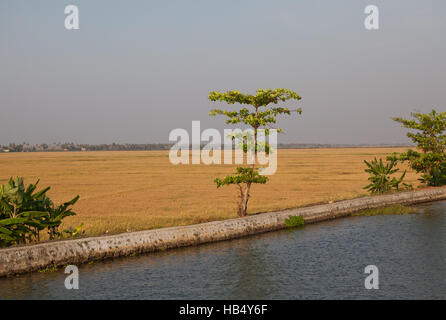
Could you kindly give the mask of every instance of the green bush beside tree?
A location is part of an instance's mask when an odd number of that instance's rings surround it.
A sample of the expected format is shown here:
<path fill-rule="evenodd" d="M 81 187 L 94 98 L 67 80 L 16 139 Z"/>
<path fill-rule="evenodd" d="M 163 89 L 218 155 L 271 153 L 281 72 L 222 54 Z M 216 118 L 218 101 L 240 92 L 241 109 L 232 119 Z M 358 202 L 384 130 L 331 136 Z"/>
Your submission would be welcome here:
<path fill-rule="evenodd" d="M 398 117 L 394 118 L 393 120 L 402 124 L 402 126 L 415 131 L 406 134 L 417 146 L 419 151 L 410 150 L 399 155 L 398 159 L 409 163 L 410 167 L 418 173 L 422 174 L 420 181 L 429 186 L 437 186 L 446 185 L 446 112 L 440 113 L 433 110 L 428 114 L 418 113 L 412 113 L 412 119 L 410 120 Z"/>

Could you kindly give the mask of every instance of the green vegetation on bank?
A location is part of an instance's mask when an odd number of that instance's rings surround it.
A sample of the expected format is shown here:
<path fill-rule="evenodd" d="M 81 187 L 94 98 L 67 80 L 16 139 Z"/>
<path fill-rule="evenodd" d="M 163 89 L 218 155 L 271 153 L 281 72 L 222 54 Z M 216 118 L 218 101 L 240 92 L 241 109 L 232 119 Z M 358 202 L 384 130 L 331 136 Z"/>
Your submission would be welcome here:
<path fill-rule="evenodd" d="M 409 163 L 410 167 L 422 175 L 419 180 L 424 184 L 431 186 L 437 186 L 446 185 L 446 112 L 438 113 L 433 109 L 429 114 L 415 113 L 411 114 L 414 119 L 409 120 L 401 118 L 394 118 L 394 120 L 402 124 L 402 126 L 415 131 L 406 134 L 417 146 L 422 152 L 410 150 L 398 156 L 396 155 L 393 157 Z"/>
<path fill-rule="evenodd" d="M 386 215 L 395 215 L 406 214 L 415 213 L 417 212 L 414 208 L 407 206 L 399 204 L 394 204 L 389 206 L 378 208 L 369 209 L 357 212 L 351 215 L 354 216 L 365 216 Z"/>
<path fill-rule="evenodd" d="M 401 123 L 403 127 L 413 130 L 406 135 L 417 145 L 419 151 L 409 150 L 407 152 L 399 154 L 395 153 L 386 159 L 386 164 L 383 163 L 382 159 L 377 160 L 376 158 L 370 162 L 364 161 L 368 168 L 364 170 L 371 175 L 368 179 L 371 183 L 366 188 L 373 194 L 381 194 L 390 192 L 393 190 L 399 190 L 399 186 L 401 182 L 406 189 L 411 189 L 411 186 L 402 182 L 405 176 L 406 170 L 399 178 L 390 176 L 400 170 L 396 167 L 399 162 L 407 162 L 412 169 L 421 174 L 420 182 L 427 186 L 439 186 L 446 185 L 446 112 L 440 113 L 433 110 L 428 114 L 418 113 L 411 113 L 413 119 L 410 120 L 398 117 L 393 118 L 394 121 Z"/>
<path fill-rule="evenodd" d="M 398 161 L 395 159 L 387 160 L 385 165 L 382 160 L 383 159 L 379 159 L 379 162 L 376 158 L 370 162 L 364 161 L 368 168 L 364 170 L 371 175 L 368 179 L 371 183 L 364 188 L 371 192 L 371 194 L 380 194 L 387 193 L 393 190 L 398 191 L 403 180 L 406 174 L 405 170 L 400 177 L 392 177 L 392 175 L 400 170 L 396 166 Z M 402 185 L 407 189 L 412 189 L 412 186 L 405 183 Z"/>
<path fill-rule="evenodd" d="M 63 219 L 76 213 L 71 210 L 71 206 L 75 204 L 79 198 L 79 195 L 69 201 L 57 206 L 51 200 L 46 194 L 50 187 L 45 188 L 37 193 L 36 189 L 39 181 L 25 188 L 23 178 L 17 177 L 15 180 L 10 178 L 7 184 L 0 185 L 0 247 L 9 246 L 15 244 L 25 244 L 40 241 L 40 235 L 43 230 L 47 231 L 50 240 L 62 237 L 63 233 L 59 231 L 59 227 Z M 63 231 L 71 236 L 80 234 L 80 226 L 77 229 Z"/>
<path fill-rule="evenodd" d="M 300 216 L 289 216 L 289 218 L 285 219 L 285 224 L 287 228 L 293 228 L 300 227 L 304 226 L 305 222 L 303 218 Z"/>
<path fill-rule="evenodd" d="M 58 270 L 58 268 L 53 266 L 50 267 L 49 267 L 42 269 L 38 270 L 39 273 L 50 273 L 57 272 Z"/>

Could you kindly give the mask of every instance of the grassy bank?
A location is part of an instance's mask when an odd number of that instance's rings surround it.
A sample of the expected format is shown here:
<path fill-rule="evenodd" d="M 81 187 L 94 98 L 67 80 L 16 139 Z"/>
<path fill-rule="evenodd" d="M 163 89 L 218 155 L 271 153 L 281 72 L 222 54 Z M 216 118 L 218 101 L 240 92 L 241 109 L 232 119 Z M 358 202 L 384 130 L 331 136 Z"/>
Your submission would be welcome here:
<path fill-rule="evenodd" d="M 365 216 L 386 215 L 393 215 L 408 214 L 417 212 L 413 207 L 407 206 L 399 204 L 395 204 L 390 206 L 380 208 L 376 208 L 367 210 L 360 211 L 356 213 L 352 214 L 352 216 Z"/>
<path fill-rule="evenodd" d="M 5 183 L 10 176 L 23 176 L 28 184 L 40 177 L 42 186 L 52 186 L 49 194 L 55 202 L 67 201 L 77 194 L 81 197 L 74 209 L 79 215 L 65 219 L 64 226 L 77 226 L 82 222 L 87 235 L 91 236 L 179 225 L 185 225 L 236 217 L 236 187 L 217 190 L 212 179 L 231 173 L 235 166 L 231 165 L 172 165 L 169 161 L 167 151 L 143 151 L 127 152 L 116 152 L 19 153 L 0 154 L 0 183 Z M 343 149 L 310 149 L 278 150 L 278 170 L 267 185 L 255 185 L 249 205 L 249 214 L 358 197 L 367 194 L 363 188 L 367 183 L 367 176 L 363 160 L 369 160 L 376 156 L 383 157 L 392 153 L 406 150 L 408 148 L 347 148 Z M 416 176 L 411 172 L 407 173 L 407 182 L 417 185 Z"/>

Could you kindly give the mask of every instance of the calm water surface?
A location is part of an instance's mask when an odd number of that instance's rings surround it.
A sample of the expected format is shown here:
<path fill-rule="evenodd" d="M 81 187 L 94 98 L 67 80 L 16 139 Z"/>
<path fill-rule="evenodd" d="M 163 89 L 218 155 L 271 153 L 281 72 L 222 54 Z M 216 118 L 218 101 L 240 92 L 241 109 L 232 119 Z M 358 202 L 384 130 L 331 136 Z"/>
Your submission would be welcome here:
<path fill-rule="evenodd" d="M 236 240 L 132 257 L 109 260 L 80 266 L 80 290 L 66 290 L 64 286 L 65 275 L 62 269 L 52 273 L 33 273 L 11 278 L 0 279 L 0 298 L 5 299 L 253 299 L 426 299 L 446 299 L 446 202 L 437 202 L 432 204 L 417 206 L 419 214 L 352 217 L 306 226 L 298 230 L 274 232 Z M 365 290 L 364 285 L 364 267 L 371 264 L 379 268 L 380 290 Z"/>

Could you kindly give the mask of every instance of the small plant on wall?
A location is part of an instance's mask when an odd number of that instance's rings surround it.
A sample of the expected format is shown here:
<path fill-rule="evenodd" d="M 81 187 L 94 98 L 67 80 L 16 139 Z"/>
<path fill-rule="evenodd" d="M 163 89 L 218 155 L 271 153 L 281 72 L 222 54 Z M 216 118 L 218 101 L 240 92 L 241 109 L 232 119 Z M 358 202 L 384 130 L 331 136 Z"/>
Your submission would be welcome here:
<path fill-rule="evenodd" d="M 292 228 L 303 227 L 305 223 L 304 219 L 300 216 L 290 216 L 284 220 L 285 224 L 287 228 Z"/>
<path fill-rule="evenodd" d="M 276 122 L 276 117 L 280 115 L 291 115 L 292 112 L 301 113 L 302 109 L 291 110 L 285 107 L 273 107 L 268 105 L 272 104 L 276 104 L 290 100 L 300 100 L 301 98 L 296 92 L 286 89 L 258 89 L 255 95 L 241 93 L 238 91 L 229 91 L 224 93 L 216 92 L 211 92 L 208 98 L 212 101 L 218 101 L 232 104 L 236 103 L 249 106 L 249 108 L 245 107 L 232 111 L 217 109 L 211 110 L 210 116 L 223 115 L 227 117 L 226 124 L 243 124 L 249 126 L 253 129 L 253 137 L 246 136 L 238 137 L 244 153 L 251 152 L 254 160 L 251 166 L 241 166 L 237 168 L 235 174 L 227 176 L 222 179 L 218 178 L 214 180 L 218 188 L 225 185 L 237 185 L 240 193 L 240 199 L 238 207 L 238 216 L 245 216 L 247 213 L 247 207 L 252 184 L 264 184 L 268 181 L 267 177 L 260 174 L 256 164 L 257 153 L 263 151 L 267 154 L 272 151 L 266 142 L 262 145 L 257 143 L 259 129 L 264 129 L 265 136 L 269 136 L 269 129 L 275 129 L 279 132 L 283 131 L 279 128 L 272 127 Z M 234 135 L 232 139 L 238 138 Z"/>

